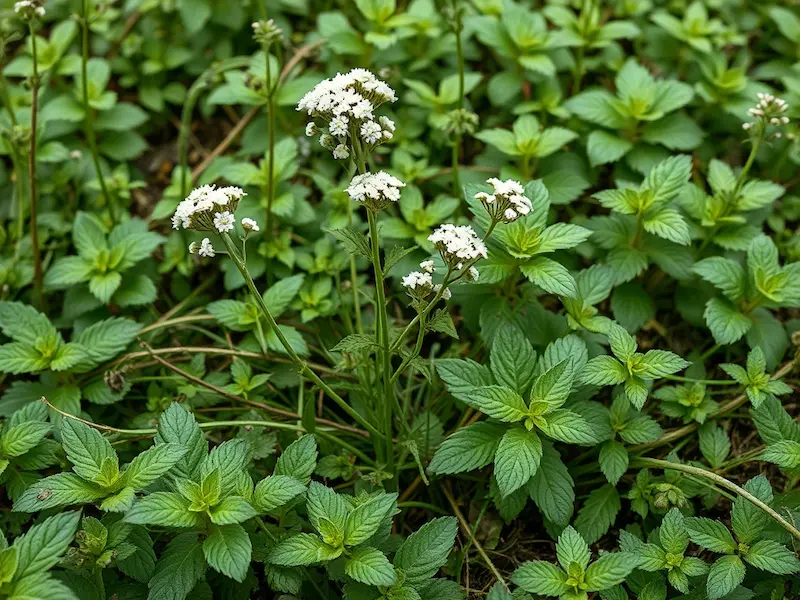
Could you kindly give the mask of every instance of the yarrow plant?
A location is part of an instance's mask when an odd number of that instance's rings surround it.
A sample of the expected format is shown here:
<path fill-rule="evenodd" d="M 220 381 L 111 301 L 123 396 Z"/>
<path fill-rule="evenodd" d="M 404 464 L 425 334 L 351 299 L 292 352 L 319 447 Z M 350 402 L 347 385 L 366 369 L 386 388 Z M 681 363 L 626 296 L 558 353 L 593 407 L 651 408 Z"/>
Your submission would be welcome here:
<path fill-rule="evenodd" d="M 397 178 L 384 171 L 380 171 L 376 173 L 367 173 L 356 175 L 345 190 L 352 200 L 364 205 L 370 211 L 377 212 L 396 202 L 400 199 L 401 189 L 406 185 Z"/>

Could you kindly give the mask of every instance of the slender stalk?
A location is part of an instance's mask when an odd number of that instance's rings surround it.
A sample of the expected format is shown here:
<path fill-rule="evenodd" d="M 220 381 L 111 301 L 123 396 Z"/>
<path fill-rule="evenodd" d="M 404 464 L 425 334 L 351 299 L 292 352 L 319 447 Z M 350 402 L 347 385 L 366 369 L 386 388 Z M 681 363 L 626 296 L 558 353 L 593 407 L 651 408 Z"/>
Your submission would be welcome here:
<path fill-rule="evenodd" d="M 367 420 L 356 411 L 309 368 L 308 364 L 298 355 L 280 329 L 255 284 L 239 254 L 229 234 L 223 232 L 220 236 L 229 254 L 243 277 L 250 292 L 270 327 L 291 359 L 299 367 L 299 372 L 319 387 L 341 408 L 351 417 L 374 436 L 382 437 L 381 433 Z"/>
<path fill-rule="evenodd" d="M 776 521 L 794 537 L 800 541 L 800 531 L 787 521 L 773 509 L 749 492 L 729 480 L 714 473 L 698 467 L 656 459 L 644 457 L 633 459 L 631 467 L 649 467 L 675 470 L 704 478 L 714 482 L 718 485 L 731 491 L 748 500 Z"/>
<path fill-rule="evenodd" d="M 274 95 L 277 90 L 278 82 L 273 85 L 271 73 L 270 56 L 269 51 L 271 44 L 265 46 L 266 74 L 266 80 L 265 84 L 268 90 L 267 103 L 268 143 L 269 147 L 268 151 L 267 180 L 267 201 L 265 230 L 268 235 L 272 235 L 272 207 L 274 199 L 274 160 L 275 138 L 275 116 Z"/>
<path fill-rule="evenodd" d="M 464 105 L 465 77 L 464 71 L 465 69 L 461 35 L 463 26 L 462 23 L 462 12 L 458 5 L 458 0 L 453 0 L 452 3 L 455 35 L 459 90 L 457 109 L 462 110 Z M 460 120 L 456 129 L 451 158 L 452 166 L 452 184 L 453 188 L 452 193 L 454 197 L 458 198 L 460 194 L 460 184 L 459 161 L 462 137 Z"/>
<path fill-rule="evenodd" d="M 85 114 L 84 119 L 84 127 L 93 162 L 104 200 L 109 210 L 111 218 L 114 223 L 119 222 L 116 206 L 111 197 L 107 188 L 99 158 L 93 122 L 94 118 L 93 111 L 89 103 L 88 88 L 88 79 L 89 41 L 89 19 L 88 0 L 82 0 L 82 16 L 81 20 L 82 30 L 82 95 Z"/>
<path fill-rule="evenodd" d="M 43 311 L 42 278 L 42 264 L 38 233 L 38 199 L 36 181 L 36 148 L 38 105 L 38 97 L 40 82 L 38 68 L 36 37 L 32 20 L 29 27 L 32 49 L 32 64 L 33 70 L 32 87 L 31 125 L 28 159 L 30 203 L 30 226 L 34 266 L 34 298 L 35 304 L 39 310 Z"/>
<path fill-rule="evenodd" d="M 393 398 L 391 376 L 391 358 L 388 325 L 387 304 L 384 286 L 384 276 L 381 264 L 379 241 L 376 213 L 368 209 L 368 219 L 371 244 L 373 268 L 376 282 L 376 318 L 379 331 L 378 340 L 382 350 L 383 365 L 382 370 L 384 399 L 382 408 L 383 430 L 385 439 L 387 466 L 390 473 L 394 474 L 394 449 L 392 440 L 393 420 Z"/>
<path fill-rule="evenodd" d="M 727 386 L 740 384 L 738 382 L 729 380 L 718 380 L 696 379 L 681 376 L 671 375 L 667 375 L 663 378 L 672 381 L 691 383 L 699 383 L 707 385 Z"/>

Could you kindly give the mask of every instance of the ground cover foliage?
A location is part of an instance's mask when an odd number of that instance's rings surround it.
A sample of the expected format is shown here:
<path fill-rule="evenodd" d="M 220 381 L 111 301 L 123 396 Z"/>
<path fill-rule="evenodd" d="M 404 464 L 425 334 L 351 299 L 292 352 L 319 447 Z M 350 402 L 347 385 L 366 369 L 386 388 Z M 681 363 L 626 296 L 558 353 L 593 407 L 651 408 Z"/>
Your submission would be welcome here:
<path fill-rule="evenodd" d="M 385 600 L 791 599 L 800 597 L 800 411 L 800 255 L 797 120 L 800 97 L 800 11 L 792 2 L 601 0 L 361 0 L 349 1 L 262 0 L 3 1 L 0 155 L 0 598 L 58 600 L 247 598 Z"/>

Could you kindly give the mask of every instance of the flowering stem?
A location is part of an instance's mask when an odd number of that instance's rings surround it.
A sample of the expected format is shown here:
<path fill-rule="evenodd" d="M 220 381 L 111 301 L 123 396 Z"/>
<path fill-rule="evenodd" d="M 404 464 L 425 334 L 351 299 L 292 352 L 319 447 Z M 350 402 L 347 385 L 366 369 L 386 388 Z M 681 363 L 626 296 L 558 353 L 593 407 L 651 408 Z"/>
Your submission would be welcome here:
<path fill-rule="evenodd" d="M 708 479 L 720 486 L 734 492 L 749 501 L 776 521 L 794 537 L 800 541 L 800 531 L 787 521 L 779 514 L 751 493 L 725 478 L 714 473 L 698 467 L 663 460 L 643 457 L 632 459 L 631 467 L 648 467 L 674 470 Z"/>
<path fill-rule="evenodd" d="M 30 226 L 34 265 L 34 299 L 37 307 L 41 312 L 43 308 L 42 283 L 42 265 L 38 234 L 38 202 L 36 182 L 36 147 L 37 127 L 39 80 L 36 38 L 32 20 L 29 24 L 29 29 L 32 47 L 32 64 L 33 70 L 32 89 L 31 125 L 28 160 L 29 172 L 30 207 Z"/>
<path fill-rule="evenodd" d="M 99 181 L 104 200 L 110 212 L 111 218 L 114 223 L 119 222 L 115 206 L 108 191 L 100 163 L 97 147 L 93 121 L 93 112 L 89 104 L 87 67 L 89 58 L 89 33 L 88 0 L 82 0 L 82 16 L 81 20 L 82 30 L 82 91 L 84 110 L 84 123 L 85 133 L 92 157 L 97 177 Z"/>
<path fill-rule="evenodd" d="M 392 439 L 393 409 L 393 402 L 388 324 L 387 303 L 385 295 L 383 270 L 381 264 L 376 212 L 367 210 L 372 254 L 372 260 L 376 282 L 376 314 L 377 336 L 378 342 L 382 349 L 383 361 L 382 373 L 384 386 L 383 417 L 383 431 L 386 444 L 386 455 L 388 471 L 394 475 L 394 451 Z"/>
<path fill-rule="evenodd" d="M 758 135 L 754 138 L 750 154 L 744 166 L 737 179 L 731 198 L 735 203 L 735 201 L 743 186 L 749 171 L 751 169 L 760 146 L 763 140 L 765 130 L 765 126 L 763 124 L 759 129 Z"/>
<path fill-rule="evenodd" d="M 382 435 L 372 424 L 346 403 L 347 402 L 333 390 L 310 369 L 308 365 L 295 351 L 278 326 L 256 286 L 228 233 L 221 233 L 220 236 L 231 258 L 234 262 L 242 275 L 250 292 L 274 333 L 291 359 L 299 367 L 299 373 L 305 376 L 332 398 L 336 404 L 358 423 L 366 429 L 374 436 L 381 437 Z"/>
<path fill-rule="evenodd" d="M 270 56 L 269 51 L 271 44 L 267 44 L 264 49 L 265 53 L 266 70 L 267 108 L 268 138 L 269 152 L 268 156 L 267 191 L 267 203 L 266 212 L 265 231 L 267 235 L 272 235 L 272 206 L 274 198 L 274 161 L 275 139 L 275 117 L 274 94 L 277 89 L 277 83 L 273 86 L 271 73 Z M 269 278 L 269 269 L 266 274 Z"/>

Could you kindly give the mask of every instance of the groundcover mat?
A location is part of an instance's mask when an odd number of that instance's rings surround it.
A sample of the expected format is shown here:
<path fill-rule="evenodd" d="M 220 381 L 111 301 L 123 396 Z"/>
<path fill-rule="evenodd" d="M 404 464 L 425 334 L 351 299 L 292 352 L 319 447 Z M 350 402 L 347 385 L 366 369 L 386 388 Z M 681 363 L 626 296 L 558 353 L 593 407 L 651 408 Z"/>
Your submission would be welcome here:
<path fill-rule="evenodd" d="M 784 0 L 128 0 L 1 0 L 0 16 L 0 599 L 17 600 L 663 600 L 800 600 L 800 144 L 800 4 Z"/>

